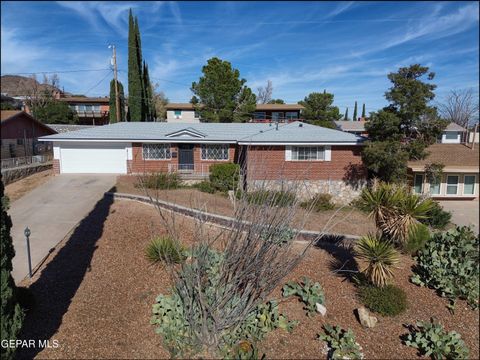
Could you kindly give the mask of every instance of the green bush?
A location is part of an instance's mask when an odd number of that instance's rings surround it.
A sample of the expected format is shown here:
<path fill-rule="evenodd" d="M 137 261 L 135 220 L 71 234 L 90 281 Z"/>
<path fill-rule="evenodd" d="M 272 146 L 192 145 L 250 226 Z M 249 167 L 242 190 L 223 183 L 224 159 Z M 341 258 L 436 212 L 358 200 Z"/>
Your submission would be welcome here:
<path fill-rule="evenodd" d="M 282 207 L 289 206 L 295 203 L 296 197 L 294 193 L 286 191 L 260 190 L 252 191 L 253 192 L 244 193 L 245 198 L 249 203 L 257 205 L 279 206 Z"/>
<path fill-rule="evenodd" d="M 193 187 L 197 189 L 202 192 L 213 194 L 216 191 L 215 188 L 210 181 L 203 181 L 193 185 Z"/>
<path fill-rule="evenodd" d="M 342 359 L 363 359 L 364 355 L 361 351 L 362 349 L 356 341 L 353 333 L 350 329 L 346 330 L 343 329 L 339 326 L 332 326 L 326 323 L 323 327 L 325 334 L 318 334 L 318 338 L 326 343 L 327 347 L 327 359 L 331 360 Z"/>
<path fill-rule="evenodd" d="M 427 217 L 423 219 L 419 219 L 422 223 L 436 229 L 442 230 L 450 223 L 452 215 L 450 212 L 444 210 L 438 202 L 434 201 L 432 209 L 427 213 Z"/>
<path fill-rule="evenodd" d="M 260 237 L 265 241 L 270 241 L 280 246 L 285 245 L 291 242 L 295 237 L 297 233 L 295 230 L 287 226 L 280 227 L 270 226 L 263 228 L 260 232 Z"/>
<path fill-rule="evenodd" d="M 425 247 L 425 245 L 431 236 L 430 232 L 427 226 L 423 224 L 419 223 L 411 226 L 408 236 L 407 241 L 403 245 L 403 249 L 406 253 L 414 255 L 416 254 Z"/>
<path fill-rule="evenodd" d="M 367 286 L 363 286 L 359 288 L 359 295 L 362 302 L 367 308 L 384 316 L 395 316 L 405 311 L 408 307 L 406 293 L 401 289 L 392 285 L 388 285 L 383 287 Z"/>
<path fill-rule="evenodd" d="M 217 191 L 224 192 L 237 189 L 238 185 L 239 178 L 240 172 L 240 167 L 238 164 L 230 163 L 225 163 L 223 164 L 215 164 L 210 166 L 210 175 L 209 177 L 211 184 Z"/>
<path fill-rule="evenodd" d="M 327 193 L 318 193 L 311 199 L 307 201 L 301 203 L 301 207 L 308 209 L 312 209 L 317 212 L 331 210 L 335 208 L 335 204 L 331 201 L 332 197 L 332 195 Z"/>
<path fill-rule="evenodd" d="M 186 257 L 186 249 L 180 244 L 175 241 L 169 237 L 156 237 L 149 243 L 145 250 L 145 255 L 148 260 L 153 263 L 157 263 L 163 261 L 171 263 L 180 263 L 184 261 Z"/>
<path fill-rule="evenodd" d="M 321 286 L 318 282 L 313 283 L 311 279 L 303 277 L 302 281 L 298 282 L 289 282 L 283 286 L 282 293 L 283 297 L 287 297 L 293 295 L 298 296 L 305 305 L 304 309 L 307 310 L 307 315 L 312 316 L 316 313 L 316 303 L 324 305 L 325 303 L 325 297 L 324 292 Z"/>
<path fill-rule="evenodd" d="M 162 189 L 175 189 L 181 186 L 181 182 L 177 173 L 158 173 L 156 174 L 149 174 L 144 177 L 139 179 L 135 185 L 137 188 L 145 186 L 146 188 L 159 190 Z"/>
<path fill-rule="evenodd" d="M 427 286 L 437 290 L 440 295 L 448 298 L 454 302 L 456 298 L 466 299 L 469 304 L 472 308 L 478 308 L 479 290 L 479 236 L 475 234 L 469 227 L 457 227 L 456 229 L 446 232 L 434 234 L 423 250 L 418 253 L 417 260 L 417 265 L 413 267 L 414 274 L 411 279 L 412 283 L 422 286 Z"/>
<path fill-rule="evenodd" d="M 410 326 L 410 333 L 403 336 L 404 343 L 408 346 L 418 349 L 421 356 L 429 356 L 433 359 L 469 359 L 469 351 L 461 337 L 457 332 L 453 331 L 447 333 L 441 324 L 435 322 L 432 318 L 429 322 L 417 322 L 416 326 Z"/>

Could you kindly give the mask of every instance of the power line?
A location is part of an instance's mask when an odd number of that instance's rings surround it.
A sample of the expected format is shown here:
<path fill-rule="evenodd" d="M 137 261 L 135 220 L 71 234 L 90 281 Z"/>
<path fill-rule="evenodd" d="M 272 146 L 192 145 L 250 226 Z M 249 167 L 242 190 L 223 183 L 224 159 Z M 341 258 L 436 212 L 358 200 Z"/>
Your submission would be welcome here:
<path fill-rule="evenodd" d="M 98 82 L 86 91 L 84 93 L 85 95 L 89 93 L 92 90 L 101 84 L 113 71 L 114 70 L 110 69 L 109 70 L 105 76 Z"/>
<path fill-rule="evenodd" d="M 9 75 L 15 76 L 16 75 L 27 75 L 48 74 L 68 73 L 85 72 L 92 72 L 110 70 L 110 68 L 103 68 L 101 69 L 89 69 L 71 70 L 51 71 L 30 72 L 9 73 L 3 74 L 2 75 L 2 76 Z"/>

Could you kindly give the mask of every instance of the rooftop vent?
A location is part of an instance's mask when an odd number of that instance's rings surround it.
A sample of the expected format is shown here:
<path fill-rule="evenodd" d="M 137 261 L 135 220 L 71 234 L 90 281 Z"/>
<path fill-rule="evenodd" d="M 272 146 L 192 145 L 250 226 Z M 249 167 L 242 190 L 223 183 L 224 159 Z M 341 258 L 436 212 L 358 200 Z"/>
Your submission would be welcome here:
<path fill-rule="evenodd" d="M 299 123 L 299 127 L 303 127 L 303 123 Z"/>

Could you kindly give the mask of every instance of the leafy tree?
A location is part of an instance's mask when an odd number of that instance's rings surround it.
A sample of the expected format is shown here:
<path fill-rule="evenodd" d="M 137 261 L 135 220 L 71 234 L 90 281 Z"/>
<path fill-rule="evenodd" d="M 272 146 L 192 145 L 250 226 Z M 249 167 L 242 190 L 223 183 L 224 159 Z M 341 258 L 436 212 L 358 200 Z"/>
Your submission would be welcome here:
<path fill-rule="evenodd" d="M 110 108 L 109 115 L 110 123 L 117 123 L 116 112 L 116 100 L 115 85 L 115 81 L 113 78 L 110 83 L 110 91 L 109 110 Z M 124 91 L 123 86 L 121 82 L 117 81 L 118 92 L 119 94 L 120 117 L 120 121 L 125 121 L 125 102 Z"/>
<path fill-rule="evenodd" d="M 363 103 L 362 112 L 362 119 L 365 119 L 366 115 L 365 107 L 365 103 Z"/>
<path fill-rule="evenodd" d="M 15 106 L 13 106 L 13 104 L 6 102 L 1 102 L 1 110 L 16 110 Z"/>
<path fill-rule="evenodd" d="M 351 120 L 356 121 L 358 120 L 357 117 L 357 101 L 355 101 L 353 116 L 353 119 Z"/>
<path fill-rule="evenodd" d="M 232 67 L 230 62 L 215 57 L 207 60 L 207 65 L 203 66 L 202 71 L 203 75 L 198 82 L 192 82 L 191 91 L 195 94 L 191 102 L 196 105 L 195 107 L 203 121 L 212 122 L 244 122 L 251 118 L 252 114 L 255 110 L 256 102 L 256 97 L 250 88 L 245 85 L 246 80 L 240 78 L 240 72 Z"/>
<path fill-rule="evenodd" d="M 318 93 L 314 92 L 310 94 L 301 101 L 299 103 L 304 106 L 303 116 L 308 123 L 325 127 L 335 128 L 333 121 L 342 119 L 338 107 L 333 106 L 334 95 L 325 91 L 322 93 Z"/>
<path fill-rule="evenodd" d="M 407 168 L 408 154 L 400 142 L 389 140 L 391 141 L 369 142 L 367 143 L 362 152 L 362 157 L 363 161 L 368 168 L 374 175 L 387 182 L 398 182 L 404 180 L 407 174 Z"/>
<path fill-rule="evenodd" d="M 372 114 L 371 119 L 365 123 L 365 128 L 369 135 L 370 141 L 385 141 L 389 140 L 400 141 L 402 137 L 400 130 L 400 125 L 401 121 L 398 116 L 391 112 L 385 110 L 381 110 Z"/>
<path fill-rule="evenodd" d="M 72 110 L 67 103 L 53 99 L 51 96 L 45 103 L 40 106 L 35 107 L 33 110 L 33 116 L 38 120 L 44 123 L 57 124 L 74 124 L 78 122 L 78 117 L 75 111 Z"/>
<path fill-rule="evenodd" d="M 348 108 L 347 106 L 344 116 L 344 120 L 347 121 L 348 121 Z"/>
<path fill-rule="evenodd" d="M 281 99 L 273 99 L 269 101 L 268 104 L 285 104 L 285 101 Z"/>
<path fill-rule="evenodd" d="M 129 17 L 128 51 L 128 88 L 129 92 L 128 107 L 128 117 L 130 121 L 143 121 L 144 119 L 143 91 L 142 62 L 141 46 L 138 25 L 138 20 L 134 17 L 130 8 Z"/>
<path fill-rule="evenodd" d="M 21 329 L 24 316 L 23 312 L 16 299 L 16 287 L 11 273 L 12 269 L 12 260 L 15 255 L 15 252 L 10 232 L 12 224 L 10 216 L 7 213 L 7 198 L 4 193 L 4 187 L 3 182 L 0 178 L 1 198 L 1 224 L 0 253 L 1 307 L 0 313 L 1 323 L 0 329 L 2 345 L 1 350 L 1 359 L 14 359 L 15 348 L 3 347 L 3 340 L 15 340 Z"/>

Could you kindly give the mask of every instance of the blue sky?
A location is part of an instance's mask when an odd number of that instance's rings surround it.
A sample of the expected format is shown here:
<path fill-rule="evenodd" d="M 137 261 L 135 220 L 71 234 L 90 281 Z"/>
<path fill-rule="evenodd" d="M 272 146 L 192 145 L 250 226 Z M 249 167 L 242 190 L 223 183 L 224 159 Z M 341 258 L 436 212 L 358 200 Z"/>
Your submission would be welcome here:
<path fill-rule="evenodd" d="M 216 56 L 231 62 L 254 91 L 269 79 L 273 82 L 273 97 L 296 103 L 310 92 L 326 90 L 335 94 L 335 103 L 343 111 L 348 106 L 351 115 L 355 100 L 366 105 L 367 111 L 373 111 L 385 105 L 384 93 L 389 86 L 386 75 L 402 66 L 418 63 L 428 66 L 436 73 L 437 97 L 439 101 L 452 89 L 473 88 L 478 94 L 479 78 L 479 2 L 102 2 L 1 2 L 1 74 L 11 73 L 109 69 L 111 53 L 107 46 L 113 42 L 117 47 L 120 79 L 126 86 L 128 19 L 128 9 L 132 8 L 139 19 L 144 57 L 149 65 L 152 79 L 172 102 L 186 102 L 191 98 L 190 85 L 201 76 L 201 68 L 210 57 Z M 66 91 L 94 96 L 108 95 L 109 70 L 58 73 Z"/>

